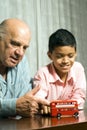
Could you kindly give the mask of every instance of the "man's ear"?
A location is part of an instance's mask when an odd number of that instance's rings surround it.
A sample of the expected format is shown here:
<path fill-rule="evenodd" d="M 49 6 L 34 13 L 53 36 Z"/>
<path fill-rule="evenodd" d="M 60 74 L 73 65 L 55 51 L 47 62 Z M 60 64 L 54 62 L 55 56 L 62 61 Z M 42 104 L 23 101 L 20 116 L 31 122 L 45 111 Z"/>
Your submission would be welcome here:
<path fill-rule="evenodd" d="M 52 53 L 48 51 L 47 53 L 48 57 L 52 60 L 51 55 L 52 57 Z"/>

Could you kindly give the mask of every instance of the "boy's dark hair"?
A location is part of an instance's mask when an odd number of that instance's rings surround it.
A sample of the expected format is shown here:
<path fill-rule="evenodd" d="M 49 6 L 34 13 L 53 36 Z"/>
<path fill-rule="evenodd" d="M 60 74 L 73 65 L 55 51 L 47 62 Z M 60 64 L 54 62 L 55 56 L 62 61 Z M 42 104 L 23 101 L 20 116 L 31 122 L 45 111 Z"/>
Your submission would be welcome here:
<path fill-rule="evenodd" d="M 57 30 L 57 31 L 50 35 L 49 40 L 49 47 L 48 45 L 49 49 L 49 52 L 53 53 L 51 52 L 56 48 L 54 47 L 63 46 L 70 46 L 75 48 L 75 52 L 76 50 L 76 42 L 75 38 L 72 33 L 65 29 L 61 29 Z"/>

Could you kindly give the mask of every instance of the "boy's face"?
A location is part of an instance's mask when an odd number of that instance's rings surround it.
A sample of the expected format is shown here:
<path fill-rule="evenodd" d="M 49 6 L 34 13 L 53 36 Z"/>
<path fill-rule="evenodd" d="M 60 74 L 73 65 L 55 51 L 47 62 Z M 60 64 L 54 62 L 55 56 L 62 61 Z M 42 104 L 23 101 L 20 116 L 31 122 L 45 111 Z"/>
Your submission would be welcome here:
<path fill-rule="evenodd" d="M 49 59 L 50 58 L 53 62 L 54 66 L 57 73 L 57 74 L 61 75 L 67 73 L 68 73 L 74 62 L 76 57 L 76 52 L 74 47 L 68 46 L 58 46 L 60 47 L 56 47 L 51 54 L 51 52 L 48 52 Z"/>

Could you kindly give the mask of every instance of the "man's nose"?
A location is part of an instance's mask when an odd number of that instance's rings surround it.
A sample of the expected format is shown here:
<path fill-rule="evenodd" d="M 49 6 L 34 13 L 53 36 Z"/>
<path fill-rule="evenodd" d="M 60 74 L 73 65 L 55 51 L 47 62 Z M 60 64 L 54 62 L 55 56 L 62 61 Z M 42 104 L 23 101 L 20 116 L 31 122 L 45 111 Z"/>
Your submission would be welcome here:
<path fill-rule="evenodd" d="M 16 54 L 20 55 L 21 56 L 25 55 L 24 54 L 24 51 L 22 47 L 16 49 Z"/>

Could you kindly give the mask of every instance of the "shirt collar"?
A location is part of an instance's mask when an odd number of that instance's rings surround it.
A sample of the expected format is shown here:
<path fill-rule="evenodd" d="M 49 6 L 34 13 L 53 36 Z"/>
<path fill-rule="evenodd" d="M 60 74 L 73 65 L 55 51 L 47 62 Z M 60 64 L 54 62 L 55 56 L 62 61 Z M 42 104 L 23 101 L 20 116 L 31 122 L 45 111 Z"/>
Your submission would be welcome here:
<path fill-rule="evenodd" d="M 57 74 L 54 67 L 53 63 L 53 61 L 50 65 L 49 69 L 50 73 L 49 81 L 52 82 L 56 82 L 57 80 L 62 81 L 58 75 Z M 68 74 L 67 82 L 68 81 L 73 80 L 74 83 L 76 81 L 75 76 L 75 74 L 73 70 L 73 66 Z"/>
<path fill-rule="evenodd" d="M 67 79 L 68 81 L 72 79 L 74 83 L 76 80 L 75 75 L 75 71 L 73 70 L 73 66 L 72 66 L 68 74 L 68 78 Z"/>
<path fill-rule="evenodd" d="M 59 76 L 57 74 L 54 67 L 53 62 L 52 62 L 49 67 L 50 76 L 49 79 L 50 82 L 56 82 L 57 80 L 61 80 Z"/>

